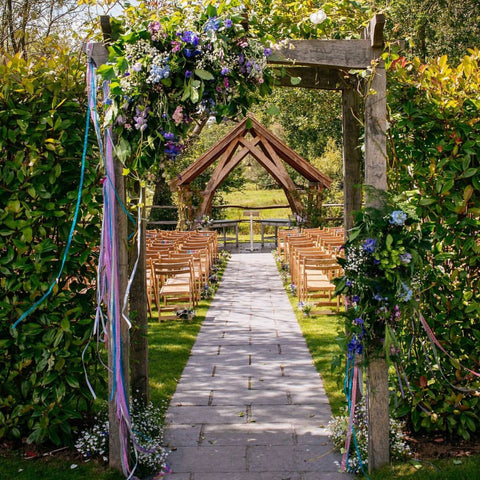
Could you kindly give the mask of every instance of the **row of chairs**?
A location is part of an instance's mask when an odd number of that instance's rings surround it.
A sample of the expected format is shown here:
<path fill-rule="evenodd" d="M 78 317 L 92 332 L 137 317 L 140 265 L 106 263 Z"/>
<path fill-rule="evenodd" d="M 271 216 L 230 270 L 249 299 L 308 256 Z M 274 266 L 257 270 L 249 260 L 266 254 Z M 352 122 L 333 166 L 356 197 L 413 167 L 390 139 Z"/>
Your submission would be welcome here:
<path fill-rule="evenodd" d="M 173 231 L 151 230 L 147 232 L 146 246 L 148 307 L 151 319 L 153 315 L 153 302 L 157 307 L 159 321 L 179 317 L 178 312 L 191 312 L 198 304 L 201 298 L 202 289 L 209 283 L 209 279 L 218 254 L 217 233 L 208 231 Z"/>
<path fill-rule="evenodd" d="M 317 229 L 287 230 L 279 232 L 279 252 L 284 262 L 288 264 L 293 285 L 296 289 L 299 302 L 309 302 L 318 307 L 333 307 L 339 312 L 341 301 L 340 297 L 334 297 L 335 286 L 332 280 L 343 273 L 337 261 L 337 257 L 341 254 L 341 247 L 344 242 L 344 228 Z"/>

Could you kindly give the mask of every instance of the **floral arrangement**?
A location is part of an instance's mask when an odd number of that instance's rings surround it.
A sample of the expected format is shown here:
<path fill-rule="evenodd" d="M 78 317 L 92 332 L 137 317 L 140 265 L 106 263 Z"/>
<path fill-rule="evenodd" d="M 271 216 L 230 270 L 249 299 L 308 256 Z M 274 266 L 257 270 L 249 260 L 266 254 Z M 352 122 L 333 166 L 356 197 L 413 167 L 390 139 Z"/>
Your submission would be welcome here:
<path fill-rule="evenodd" d="M 422 238 L 418 220 L 410 207 L 390 201 L 382 208 L 367 208 L 357 214 L 356 225 L 351 231 L 343 250 L 344 255 L 337 259 L 344 270 L 344 276 L 335 279 L 337 295 L 345 295 L 347 309 L 346 314 L 346 340 L 349 355 L 366 352 L 375 355 L 386 354 L 387 357 L 394 357 L 399 354 L 395 339 L 395 328 L 401 324 L 402 319 L 408 318 L 411 313 L 420 289 L 422 262 L 427 245 Z"/>
<path fill-rule="evenodd" d="M 305 317 L 310 317 L 312 310 L 314 306 L 312 303 L 306 302 L 299 302 L 298 305 L 298 309 L 302 312 Z"/>
<path fill-rule="evenodd" d="M 163 413 L 165 409 L 156 407 L 151 403 L 144 405 L 135 398 L 131 403 L 131 413 L 132 429 L 135 434 L 135 440 L 142 450 L 136 452 L 138 462 L 137 471 L 141 474 L 147 474 L 160 475 L 168 471 L 168 466 L 166 462 L 169 452 L 163 445 Z M 97 417 L 93 426 L 81 432 L 75 444 L 76 450 L 86 459 L 96 457 L 108 462 L 108 433 L 109 429 L 108 412 L 106 404 Z"/>
<path fill-rule="evenodd" d="M 354 428 L 355 430 L 355 442 L 351 443 L 348 459 L 348 471 L 356 473 L 362 473 L 362 468 L 368 471 L 368 433 L 367 410 L 365 403 L 365 397 L 357 403 Z M 405 427 L 404 423 L 390 417 L 389 433 L 390 435 L 390 452 L 392 460 L 401 460 L 412 455 L 410 447 L 406 441 L 404 431 Z M 334 416 L 328 425 L 329 432 L 332 443 L 338 448 L 343 449 L 345 444 L 349 421 L 349 416 L 347 412 L 344 415 Z"/>
<path fill-rule="evenodd" d="M 160 9 L 149 11 L 147 15 L 126 18 L 123 24 L 119 19 L 115 29 L 122 32 L 110 47 L 110 62 L 97 70 L 104 78 L 110 81 L 110 99 L 105 100 L 110 106 L 107 120 L 113 124 L 119 139 L 117 150 L 118 157 L 133 155 L 136 159 L 133 166 L 139 169 L 148 169 L 150 165 L 141 164 L 145 146 L 167 159 L 173 160 L 184 150 L 184 139 L 196 120 L 214 116 L 218 121 L 245 113 L 259 94 L 268 94 L 274 79 L 267 67 L 267 58 L 273 52 L 250 32 L 243 7 L 230 7 L 219 12 L 212 4 L 202 10 L 192 7 L 165 12 Z M 137 151 L 132 151 L 131 145 L 138 145 Z"/>
<path fill-rule="evenodd" d="M 207 215 L 203 215 L 201 219 L 198 222 L 198 226 L 201 228 L 207 228 L 213 223 L 213 219 L 212 219 Z"/>

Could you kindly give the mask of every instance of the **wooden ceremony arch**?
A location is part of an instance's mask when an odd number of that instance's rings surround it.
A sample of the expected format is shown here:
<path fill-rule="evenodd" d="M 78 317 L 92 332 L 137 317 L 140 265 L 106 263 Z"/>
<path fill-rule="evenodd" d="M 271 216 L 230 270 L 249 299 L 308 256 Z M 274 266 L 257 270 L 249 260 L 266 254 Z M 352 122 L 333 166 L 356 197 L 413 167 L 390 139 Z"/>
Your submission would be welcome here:
<path fill-rule="evenodd" d="M 316 189 L 318 196 L 326 188 L 330 187 L 332 180 L 309 163 L 251 116 L 247 116 L 219 141 L 174 179 L 170 183 L 172 190 L 178 189 L 181 198 L 185 198 L 185 192 L 189 187 L 190 183 L 216 161 L 219 161 L 202 195 L 203 200 L 194 217 L 199 218 L 204 215 L 211 214 L 212 204 L 215 191 L 240 162 L 249 154 L 275 179 L 284 191 L 293 213 L 303 214 L 304 208 L 297 193 L 297 188 L 282 162 L 283 161 L 298 172 L 309 181 L 311 186 Z"/>
<path fill-rule="evenodd" d="M 288 75 L 279 80 L 279 86 L 291 87 L 290 77 L 301 77 L 298 87 L 317 89 L 338 90 L 342 92 L 344 180 L 344 223 L 346 232 L 353 226 L 352 212 L 361 207 L 361 193 L 355 186 L 363 183 L 385 191 L 387 187 L 386 164 L 386 75 L 382 59 L 384 15 L 378 14 L 368 24 L 360 40 L 302 40 L 290 41 L 271 56 L 268 62 L 283 66 Z M 372 358 L 367 370 L 369 445 L 369 471 L 389 463 L 389 416 L 388 393 L 388 370 L 385 358 Z M 141 258 L 135 281 L 139 288 L 130 297 L 130 308 L 138 311 L 137 324 L 146 331 L 147 319 L 146 309 L 144 261 Z M 118 248 L 119 263 L 122 276 L 120 280 L 119 294 L 123 299 L 127 286 L 128 258 L 127 241 L 121 241 Z M 130 359 L 129 330 L 122 326 L 122 355 L 123 371 L 128 372 Z M 97 68 L 108 61 L 108 52 L 103 44 L 95 44 L 91 57 Z M 121 470 L 119 442 L 113 442 L 111 434 L 109 463 L 112 467 Z M 359 147 L 362 95 L 364 99 L 364 178 L 362 178 L 362 154 Z M 122 167 L 121 162 L 116 162 L 115 185 L 120 197 L 124 202 Z M 117 213 L 117 227 L 121 237 L 126 239 L 126 213 L 119 207 Z M 148 349 L 143 347 L 136 351 L 134 362 L 144 366 L 144 371 L 148 371 Z M 375 73 L 365 82 L 349 71 L 373 69 Z M 101 17 L 104 42 L 108 43 L 110 35 L 109 17 Z M 119 428 L 114 412 L 114 404 L 110 402 L 110 433 Z M 376 198 L 368 197 L 367 205 L 376 205 Z"/>

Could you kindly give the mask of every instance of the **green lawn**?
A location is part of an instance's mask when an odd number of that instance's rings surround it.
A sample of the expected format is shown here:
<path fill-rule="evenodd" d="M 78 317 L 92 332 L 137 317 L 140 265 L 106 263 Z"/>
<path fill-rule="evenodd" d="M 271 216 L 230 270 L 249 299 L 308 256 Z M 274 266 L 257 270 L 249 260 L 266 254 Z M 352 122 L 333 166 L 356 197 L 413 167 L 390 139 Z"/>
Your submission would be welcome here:
<path fill-rule="evenodd" d="M 149 325 L 149 351 L 151 398 L 155 405 L 167 405 L 175 390 L 177 382 L 188 360 L 190 352 L 209 307 L 210 301 L 203 300 L 196 310 L 197 316 L 191 321 L 168 321 L 159 323 L 154 319 Z M 304 317 L 297 307 L 296 297 L 288 293 L 316 367 L 323 379 L 326 392 L 334 414 L 338 414 L 345 402 L 342 390 L 343 382 L 343 371 L 331 371 L 331 358 L 339 352 L 335 340 L 342 323 L 341 317 L 336 315 L 324 315 Z M 4 457 L 0 456 L 0 479 L 31 480 L 79 480 L 83 479 L 106 480 L 119 480 L 125 478 L 120 474 L 94 462 L 85 463 L 81 458 L 61 456 L 57 458 L 46 457 L 27 460 L 14 454 Z M 393 467 L 388 467 L 369 476 L 372 480 L 414 479 L 419 480 L 480 480 L 480 456 L 455 460 L 447 460 L 428 462 L 409 462 Z"/>

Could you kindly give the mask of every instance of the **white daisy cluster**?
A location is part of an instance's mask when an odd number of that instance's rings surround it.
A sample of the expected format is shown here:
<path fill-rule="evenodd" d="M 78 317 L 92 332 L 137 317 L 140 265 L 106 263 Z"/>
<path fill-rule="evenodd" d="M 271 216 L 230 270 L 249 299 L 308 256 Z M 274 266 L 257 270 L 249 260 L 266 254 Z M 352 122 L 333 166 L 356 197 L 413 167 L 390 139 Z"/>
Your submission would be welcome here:
<path fill-rule="evenodd" d="M 169 451 L 163 445 L 163 413 L 165 409 L 165 405 L 161 408 L 154 406 L 151 402 L 145 406 L 139 400 L 133 400 L 131 404 L 131 417 L 134 440 L 144 451 L 137 451 L 138 461 L 138 470 L 143 473 L 152 474 L 158 474 L 166 469 L 166 461 Z M 105 407 L 96 419 L 93 426 L 81 432 L 75 444 L 75 449 L 86 459 L 93 458 L 102 458 L 106 463 L 108 459 L 108 434 L 109 426 L 107 409 Z M 134 456 L 134 450 L 132 446 L 132 453 Z"/>
<path fill-rule="evenodd" d="M 367 411 L 364 398 L 355 406 L 355 420 L 354 424 L 355 436 L 351 441 L 350 452 L 347 465 L 348 471 L 356 473 L 361 473 L 363 464 L 364 470 L 368 470 L 368 434 Z M 390 437 L 390 453 L 392 460 L 401 460 L 412 455 L 411 449 L 406 441 L 404 432 L 405 426 L 404 422 L 391 418 L 389 431 Z M 330 434 L 330 438 L 334 445 L 340 448 L 343 453 L 349 421 L 349 417 L 346 412 L 344 415 L 336 416 L 329 422 L 328 427 Z M 359 459 L 358 451 L 361 454 Z"/>

